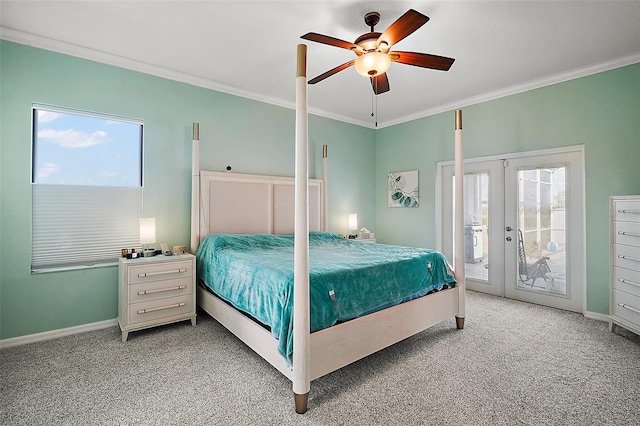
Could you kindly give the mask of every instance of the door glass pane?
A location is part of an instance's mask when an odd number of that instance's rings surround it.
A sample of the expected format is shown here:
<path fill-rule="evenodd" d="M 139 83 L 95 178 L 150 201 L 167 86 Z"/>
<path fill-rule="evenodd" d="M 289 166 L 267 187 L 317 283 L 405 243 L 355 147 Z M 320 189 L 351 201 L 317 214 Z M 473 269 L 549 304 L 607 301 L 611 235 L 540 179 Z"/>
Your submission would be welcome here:
<path fill-rule="evenodd" d="M 518 170 L 518 242 L 517 246 L 518 272 L 518 287 L 530 290 L 565 295 L 567 294 L 565 276 L 566 265 L 565 218 L 565 177 L 566 167 Z"/>
<path fill-rule="evenodd" d="M 463 179 L 464 191 L 464 210 L 465 274 L 466 278 L 488 282 L 488 249 L 489 245 L 488 236 L 489 201 L 489 174 L 484 172 L 465 174 Z M 455 193 L 455 178 L 452 185 Z"/>

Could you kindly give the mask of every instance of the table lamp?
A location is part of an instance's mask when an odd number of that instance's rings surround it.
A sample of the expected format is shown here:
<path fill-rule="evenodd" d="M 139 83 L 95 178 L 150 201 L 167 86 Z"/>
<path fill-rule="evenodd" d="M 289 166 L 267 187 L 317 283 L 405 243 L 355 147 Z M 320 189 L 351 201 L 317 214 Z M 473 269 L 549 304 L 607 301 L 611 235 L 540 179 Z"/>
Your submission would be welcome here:
<path fill-rule="evenodd" d="M 140 242 L 143 246 L 143 256 L 146 257 L 155 256 L 155 249 L 150 249 L 145 245 L 155 243 L 156 236 L 155 223 L 155 218 L 140 218 Z"/>
<path fill-rule="evenodd" d="M 349 239 L 355 239 L 357 236 L 357 231 L 358 225 L 357 214 L 349 214 L 348 217 Z"/>

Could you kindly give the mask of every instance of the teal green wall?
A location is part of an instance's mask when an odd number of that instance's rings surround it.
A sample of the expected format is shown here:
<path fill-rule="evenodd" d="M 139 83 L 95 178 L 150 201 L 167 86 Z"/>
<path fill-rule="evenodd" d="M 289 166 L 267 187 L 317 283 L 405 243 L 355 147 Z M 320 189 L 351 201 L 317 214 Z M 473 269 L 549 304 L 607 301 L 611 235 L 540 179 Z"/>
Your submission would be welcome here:
<path fill-rule="evenodd" d="M 608 196 L 640 194 L 640 78 L 640 63 L 515 95 L 463 108 L 464 158 L 478 157 L 575 145 L 584 145 L 586 178 L 587 311 L 608 314 L 609 248 Z M 437 243 L 435 220 L 436 162 L 453 159 L 454 115 L 453 111 L 378 130 L 376 134 L 377 155 L 376 170 L 376 219 L 377 237 L 381 242 L 414 245 L 425 247 L 435 247 Z M 386 176 L 389 172 L 418 169 L 420 180 L 420 207 L 415 209 L 396 209 L 386 207 Z"/>
<path fill-rule="evenodd" d="M 293 110 L 26 46 L 4 41 L 0 44 L 0 187 L 1 191 L 0 218 L 0 339 L 8 338 L 112 319 L 117 316 L 117 267 L 31 275 L 30 270 L 30 223 L 31 201 L 30 174 L 31 136 L 31 107 L 34 102 L 141 119 L 145 125 L 144 176 L 144 215 L 156 217 L 158 242 L 189 245 L 190 236 L 191 134 L 193 122 L 200 122 L 201 168 L 221 171 L 230 164 L 235 172 L 292 176 L 294 172 L 294 138 L 295 116 Z M 375 221 L 375 169 L 375 135 L 374 130 L 310 115 L 309 120 L 310 156 L 310 176 L 320 178 L 322 173 L 322 144 L 328 144 L 330 156 L 329 171 L 334 175 L 329 184 L 329 230 L 345 233 L 347 213 L 357 212 L 372 229 Z"/>

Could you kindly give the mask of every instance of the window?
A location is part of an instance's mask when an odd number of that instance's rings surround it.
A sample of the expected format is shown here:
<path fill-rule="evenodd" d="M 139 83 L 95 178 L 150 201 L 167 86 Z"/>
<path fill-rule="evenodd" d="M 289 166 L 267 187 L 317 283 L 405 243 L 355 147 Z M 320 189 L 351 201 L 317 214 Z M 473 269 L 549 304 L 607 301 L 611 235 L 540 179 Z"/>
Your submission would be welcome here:
<path fill-rule="evenodd" d="M 142 167 L 143 123 L 136 120 L 40 105 L 33 105 L 32 161 L 32 206 L 31 271 L 38 272 L 115 264 L 122 248 L 139 247 L 139 218 L 142 212 Z"/>

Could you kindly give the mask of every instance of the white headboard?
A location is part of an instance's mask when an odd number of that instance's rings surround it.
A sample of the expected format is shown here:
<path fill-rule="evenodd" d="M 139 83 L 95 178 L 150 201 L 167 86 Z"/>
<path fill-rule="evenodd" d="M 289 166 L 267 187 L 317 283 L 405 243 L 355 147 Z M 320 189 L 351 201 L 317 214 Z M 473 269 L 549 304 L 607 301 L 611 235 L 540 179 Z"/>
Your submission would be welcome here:
<path fill-rule="evenodd" d="M 201 242 L 210 233 L 249 233 L 294 234 L 295 195 L 294 178 L 286 177 L 204 171 L 200 171 L 200 215 L 199 238 Z M 323 180 L 309 179 L 309 231 L 323 231 L 324 218 L 323 204 Z"/>

